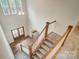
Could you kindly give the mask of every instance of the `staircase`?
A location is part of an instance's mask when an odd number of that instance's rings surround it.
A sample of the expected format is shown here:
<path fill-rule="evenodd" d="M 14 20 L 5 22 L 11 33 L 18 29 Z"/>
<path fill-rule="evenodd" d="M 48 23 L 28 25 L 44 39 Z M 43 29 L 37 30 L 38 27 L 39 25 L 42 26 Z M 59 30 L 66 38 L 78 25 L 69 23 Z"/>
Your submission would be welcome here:
<path fill-rule="evenodd" d="M 74 26 L 69 25 L 65 32 L 62 36 L 57 34 L 53 32 L 52 32 L 48 34 L 49 25 L 56 22 L 57 21 L 52 21 L 54 22 L 46 22 L 46 26 L 44 28 L 35 42 L 33 42 L 33 43 L 30 47 L 29 45 L 29 49 L 30 59 L 54 59 L 54 56 L 55 58 L 60 49 L 63 45 L 66 39 L 70 33 L 73 27 Z"/>
<path fill-rule="evenodd" d="M 54 48 L 56 43 L 59 41 L 57 40 L 61 38 L 61 36 L 53 32 L 49 34 L 48 37 L 45 38 L 45 39 L 39 48 L 33 55 L 32 57 L 35 59 L 40 59 L 48 52 L 50 48 Z"/>
<path fill-rule="evenodd" d="M 30 58 L 31 59 L 56 59 L 53 57 L 56 57 L 58 53 L 59 52 L 61 47 L 62 47 L 65 42 L 66 39 L 71 31 L 73 27 L 74 26 L 69 25 L 68 27 L 62 36 L 54 32 L 52 32 L 48 33 L 49 25 L 56 22 L 57 21 L 52 21 L 54 22 L 46 22 L 46 25 L 41 32 L 36 41 L 32 42 L 34 43 L 28 47 L 28 55 Z M 27 52 L 26 51 L 26 53 L 27 53 Z"/>
<path fill-rule="evenodd" d="M 22 59 L 55 59 L 58 53 L 64 44 L 71 31 L 73 27 L 74 26 L 69 25 L 68 28 L 67 28 L 62 36 L 54 32 L 52 32 L 48 33 L 49 27 L 50 25 L 56 22 L 57 21 L 52 21 L 54 22 L 46 22 L 46 25 L 45 26 L 36 40 L 37 41 L 34 41 L 32 45 L 31 45 L 26 48 L 25 46 L 21 45 L 20 49 L 21 48 L 19 52 L 18 50 L 18 53 L 16 55 L 19 55 L 15 57 L 17 58 L 16 59 L 19 59 L 21 58 Z M 17 57 L 20 57 L 18 58 Z"/>

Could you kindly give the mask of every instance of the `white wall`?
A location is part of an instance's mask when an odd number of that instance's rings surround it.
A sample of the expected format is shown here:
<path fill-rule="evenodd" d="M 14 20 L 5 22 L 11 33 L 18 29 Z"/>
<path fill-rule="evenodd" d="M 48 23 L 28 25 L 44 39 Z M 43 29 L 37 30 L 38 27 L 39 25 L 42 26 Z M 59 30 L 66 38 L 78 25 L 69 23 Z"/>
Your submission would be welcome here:
<path fill-rule="evenodd" d="M 11 32 L 10 30 L 21 26 L 23 25 L 25 28 L 26 35 L 30 33 L 31 33 L 32 30 L 34 29 L 39 31 L 40 32 L 44 26 L 44 25 L 46 21 L 50 21 L 53 20 L 51 21 L 55 20 L 57 21 L 56 23 L 52 28 L 54 29 L 51 29 L 59 34 L 62 34 L 63 33 L 66 26 L 70 24 L 74 25 L 75 24 L 77 19 L 79 19 L 78 15 L 79 17 L 79 6 L 78 8 L 79 4 L 79 0 L 22 0 L 23 2 L 23 6 L 25 14 L 24 16 L 12 15 L 14 16 L 2 16 L 1 11 L 1 7 L 0 10 L 0 21 L 3 28 L 4 32 L 5 33 L 9 43 L 13 42 L 14 41 L 12 37 Z M 29 14 L 29 19 L 28 17 Z M 27 10 L 28 8 L 28 12 Z M 30 32 L 29 31 L 30 29 Z"/>
<path fill-rule="evenodd" d="M 14 56 L 8 43 L 3 31 L 1 27 L 1 24 L 0 26 L 0 59 L 14 59 Z"/>
<path fill-rule="evenodd" d="M 22 0 L 23 4 L 23 9 L 25 14 L 21 16 L 17 15 L 6 16 L 2 15 L 2 13 L 0 13 L 1 15 L 0 16 L 1 19 L 0 20 L 2 26 L 5 34 L 7 38 L 9 43 L 13 42 L 14 41 L 11 33 L 11 30 L 19 27 L 24 26 L 25 34 L 26 35 L 30 32 L 28 30 L 29 24 L 28 26 L 29 22 L 27 11 L 26 4 L 25 6 L 26 0 Z M 0 7 L 0 12 L 2 11 Z"/>
<path fill-rule="evenodd" d="M 40 28 L 42 28 L 44 23 L 46 22 L 44 21 L 52 20 L 56 20 L 57 22 L 55 26 L 55 27 L 54 31 L 60 33 L 58 34 L 62 34 L 64 32 L 62 30 L 66 28 L 64 27 L 70 24 L 74 25 L 75 24 L 77 19 L 78 19 L 79 13 L 79 0 L 27 0 L 27 5 L 29 17 L 32 24 L 32 28 L 35 29 L 39 30 L 37 31 L 43 30 Z"/>

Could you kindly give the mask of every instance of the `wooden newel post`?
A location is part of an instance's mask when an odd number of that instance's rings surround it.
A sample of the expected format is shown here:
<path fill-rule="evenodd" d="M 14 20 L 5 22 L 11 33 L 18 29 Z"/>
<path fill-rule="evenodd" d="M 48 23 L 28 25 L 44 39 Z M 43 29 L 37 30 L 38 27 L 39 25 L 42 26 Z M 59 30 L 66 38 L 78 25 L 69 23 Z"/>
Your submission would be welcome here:
<path fill-rule="evenodd" d="M 47 37 L 48 32 L 49 22 L 46 22 L 46 26 L 45 37 Z"/>
<path fill-rule="evenodd" d="M 29 48 L 30 59 L 33 59 L 32 54 L 32 47 L 30 45 Z"/>

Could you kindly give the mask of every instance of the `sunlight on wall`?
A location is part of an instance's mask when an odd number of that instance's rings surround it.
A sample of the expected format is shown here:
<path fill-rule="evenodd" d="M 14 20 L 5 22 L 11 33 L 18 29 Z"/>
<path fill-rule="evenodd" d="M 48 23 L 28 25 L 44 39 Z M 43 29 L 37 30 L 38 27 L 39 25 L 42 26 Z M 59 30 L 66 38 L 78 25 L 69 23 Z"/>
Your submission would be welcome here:
<path fill-rule="evenodd" d="M 36 29 L 40 32 L 42 28 L 43 28 L 46 21 L 48 20 L 48 22 L 51 18 L 51 21 L 56 20 L 57 22 L 55 26 L 56 26 L 55 30 L 54 31 L 60 34 L 62 34 L 63 33 L 66 26 L 71 25 L 75 25 L 78 18 L 77 18 L 79 15 L 79 8 L 78 7 L 79 3 L 78 5 L 79 1 L 77 0 L 72 0 L 74 1 L 70 0 L 64 0 L 66 1 L 61 0 L 55 1 L 57 0 L 27 0 L 27 6 L 29 17 L 30 20 L 33 25 L 30 26 L 35 29 Z"/>

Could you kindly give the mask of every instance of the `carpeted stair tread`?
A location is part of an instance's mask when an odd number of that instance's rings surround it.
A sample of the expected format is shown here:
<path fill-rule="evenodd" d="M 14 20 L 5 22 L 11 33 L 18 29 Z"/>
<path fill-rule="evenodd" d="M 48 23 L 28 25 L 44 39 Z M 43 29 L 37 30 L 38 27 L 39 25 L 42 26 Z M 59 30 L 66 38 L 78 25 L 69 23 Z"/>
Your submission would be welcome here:
<path fill-rule="evenodd" d="M 39 56 L 35 54 L 33 57 L 35 59 L 41 59 L 38 57 Z"/>
<path fill-rule="evenodd" d="M 49 47 L 44 44 L 42 44 L 41 47 L 47 51 L 49 50 Z"/>
<path fill-rule="evenodd" d="M 36 55 L 40 58 L 44 55 L 38 51 L 37 53 L 36 51 Z"/>
<path fill-rule="evenodd" d="M 49 47 L 49 48 L 53 46 L 53 44 L 45 40 L 44 43 L 45 44 Z"/>
<path fill-rule="evenodd" d="M 60 40 L 61 36 L 55 33 L 52 33 L 48 35 L 39 48 L 35 53 L 34 56 L 33 54 L 34 59 L 41 59 L 42 56 L 46 54 L 51 47 L 54 47 L 54 45 L 58 40 L 59 38 Z"/>
<path fill-rule="evenodd" d="M 49 38 L 46 38 L 46 42 L 47 41 L 54 45 L 55 42 L 53 42 L 55 41 Z"/>
<path fill-rule="evenodd" d="M 52 40 L 55 40 L 56 41 L 61 38 L 61 36 L 55 33 L 53 33 L 47 36 L 49 37 L 46 37 Z"/>
<path fill-rule="evenodd" d="M 45 49 L 41 48 L 39 48 L 39 51 L 43 54 L 45 54 L 47 51 Z"/>

